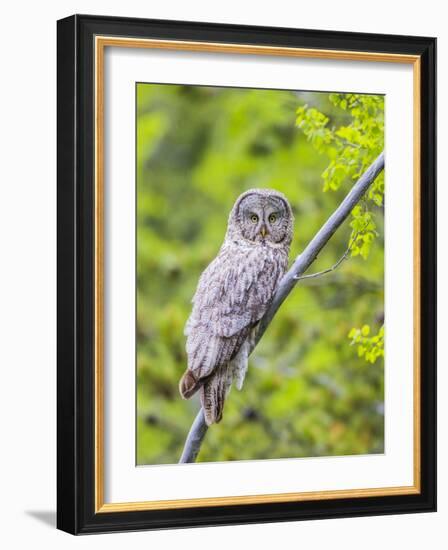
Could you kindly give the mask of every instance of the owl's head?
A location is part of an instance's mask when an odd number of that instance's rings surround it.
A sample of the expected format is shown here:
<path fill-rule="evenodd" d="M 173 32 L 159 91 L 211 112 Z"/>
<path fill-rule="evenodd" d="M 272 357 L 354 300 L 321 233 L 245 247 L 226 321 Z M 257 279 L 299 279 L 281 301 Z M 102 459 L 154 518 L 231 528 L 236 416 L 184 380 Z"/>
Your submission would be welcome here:
<path fill-rule="evenodd" d="M 227 236 L 234 239 L 240 237 L 250 241 L 263 244 L 267 242 L 279 244 L 290 245 L 292 239 L 294 219 L 290 204 L 283 194 L 273 189 L 251 189 L 238 197 L 230 214 L 229 219 Z"/>

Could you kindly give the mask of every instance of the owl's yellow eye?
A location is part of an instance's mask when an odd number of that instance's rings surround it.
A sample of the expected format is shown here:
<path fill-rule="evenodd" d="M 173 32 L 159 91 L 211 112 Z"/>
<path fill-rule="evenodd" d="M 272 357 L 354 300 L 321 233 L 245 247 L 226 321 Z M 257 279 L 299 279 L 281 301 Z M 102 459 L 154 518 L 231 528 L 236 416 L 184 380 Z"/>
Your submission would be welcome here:
<path fill-rule="evenodd" d="M 269 219 L 269 223 L 271 223 L 271 224 L 275 222 L 277 218 L 275 214 L 271 214 L 268 219 Z"/>
<path fill-rule="evenodd" d="M 259 219 L 257 215 L 256 214 L 252 214 L 250 218 L 253 224 L 257 223 Z"/>

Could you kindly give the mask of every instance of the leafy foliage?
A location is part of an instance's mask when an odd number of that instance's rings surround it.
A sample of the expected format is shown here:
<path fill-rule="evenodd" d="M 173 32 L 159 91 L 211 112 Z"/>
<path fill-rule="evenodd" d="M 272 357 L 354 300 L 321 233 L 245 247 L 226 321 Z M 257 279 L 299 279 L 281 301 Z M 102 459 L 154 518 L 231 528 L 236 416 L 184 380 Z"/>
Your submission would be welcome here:
<path fill-rule="evenodd" d="M 238 194 L 252 187 L 272 187 L 286 193 L 293 207 L 297 224 L 290 259 L 299 254 L 342 199 L 356 174 L 376 156 L 376 150 L 364 152 L 364 147 L 354 147 L 351 165 L 344 151 L 348 144 L 348 133 L 336 134 L 339 129 L 351 127 L 362 136 L 375 135 L 373 128 L 382 129 L 382 97 L 338 94 L 166 85 L 138 84 L 137 91 L 137 459 L 139 464 L 177 463 L 187 434 L 199 407 L 198 399 L 183 401 L 178 394 L 178 381 L 186 365 L 184 328 L 199 275 L 217 253 L 224 237 L 228 214 Z M 198 461 L 213 461 L 374 453 L 383 452 L 384 430 L 383 403 L 383 356 L 378 356 L 372 368 L 366 369 L 366 356 L 355 353 L 347 338 L 351 328 L 369 323 L 371 334 L 379 332 L 383 308 L 383 212 L 371 196 L 353 214 L 352 220 L 335 234 L 312 267 L 316 271 L 334 264 L 346 249 L 349 234 L 363 229 L 352 249 L 353 258 L 329 276 L 301 281 L 283 305 L 251 358 L 243 391 L 233 389 L 227 400 L 222 422 L 208 430 Z M 343 168 L 345 176 L 332 191 L 323 193 L 320 178 L 332 161 Z M 296 128 L 297 106 L 305 106 L 302 129 Z"/>
<path fill-rule="evenodd" d="M 351 253 L 353 257 L 359 255 L 366 260 L 369 254 L 374 237 L 378 235 L 374 218 L 371 212 L 362 207 L 362 205 L 357 204 L 352 211 L 353 220 L 349 223 L 352 230 L 352 235 L 351 237 L 354 241 L 351 247 Z"/>
<path fill-rule="evenodd" d="M 324 191 L 336 191 L 344 184 L 351 183 L 360 177 L 381 152 L 384 148 L 384 97 L 375 95 L 331 93 L 329 99 L 333 105 L 348 113 L 341 125 L 329 128 L 330 118 L 312 106 L 302 105 L 297 109 L 296 123 L 317 150 L 328 157 L 329 162 L 322 174 Z M 384 190 L 384 174 L 381 173 L 370 188 L 364 206 L 364 212 L 359 205 L 353 211 L 352 238 L 356 232 L 363 231 L 359 236 L 360 245 L 353 248 L 352 255 L 360 255 L 367 260 L 372 241 L 376 235 L 374 217 L 368 209 L 368 200 L 378 207 L 383 206 Z M 362 224 L 367 225 L 363 230 Z"/>
<path fill-rule="evenodd" d="M 377 334 L 373 336 L 369 336 L 371 331 L 369 325 L 365 325 L 361 328 L 352 328 L 348 335 L 351 340 L 351 345 L 356 345 L 359 357 L 364 357 L 369 363 L 375 363 L 377 359 L 384 356 L 384 326 L 381 326 Z"/>

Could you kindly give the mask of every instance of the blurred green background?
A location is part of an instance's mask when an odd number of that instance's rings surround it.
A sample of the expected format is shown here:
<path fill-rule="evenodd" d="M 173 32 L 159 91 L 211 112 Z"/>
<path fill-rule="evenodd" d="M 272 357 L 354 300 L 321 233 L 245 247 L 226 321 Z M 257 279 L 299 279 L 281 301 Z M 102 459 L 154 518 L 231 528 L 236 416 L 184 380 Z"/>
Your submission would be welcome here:
<path fill-rule="evenodd" d="M 382 148 L 384 101 L 380 96 L 168 85 L 137 84 L 137 464 L 176 463 L 200 403 L 197 397 L 185 402 L 178 393 L 178 381 L 186 366 L 184 328 L 199 275 L 218 252 L 224 237 L 228 214 L 238 194 L 252 187 L 271 187 L 282 191 L 292 203 L 296 220 L 290 260 L 299 254 L 344 197 L 352 182 Z M 332 265 L 344 254 L 353 231 L 362 229 L 349 259 L 329 275 L 300 282 L 280 310 L 251 358 L 242 392 L 233 389 L 227 399 L 222 422 L 209 429 L 197 461 L 212 461 L 382 453 L 384 446 L 384 364 L 382 354 L 383 297 L 383 182 L 381 178 L 364 203 L 333 237 L 309 271 L 316 272 Z"/>

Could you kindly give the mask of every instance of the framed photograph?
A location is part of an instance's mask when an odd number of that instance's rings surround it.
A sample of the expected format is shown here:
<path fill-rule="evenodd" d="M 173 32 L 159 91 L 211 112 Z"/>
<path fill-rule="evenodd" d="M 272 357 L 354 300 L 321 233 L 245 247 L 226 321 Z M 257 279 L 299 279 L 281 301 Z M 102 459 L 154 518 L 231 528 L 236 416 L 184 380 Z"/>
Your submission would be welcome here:
<path fill-rule="evenodd" d="M 58 528 L 73 534 L 432 511 L 436 508 L 436 427 L 435 38 L 431 38 L 74 15 L 58 23 Z"/>

